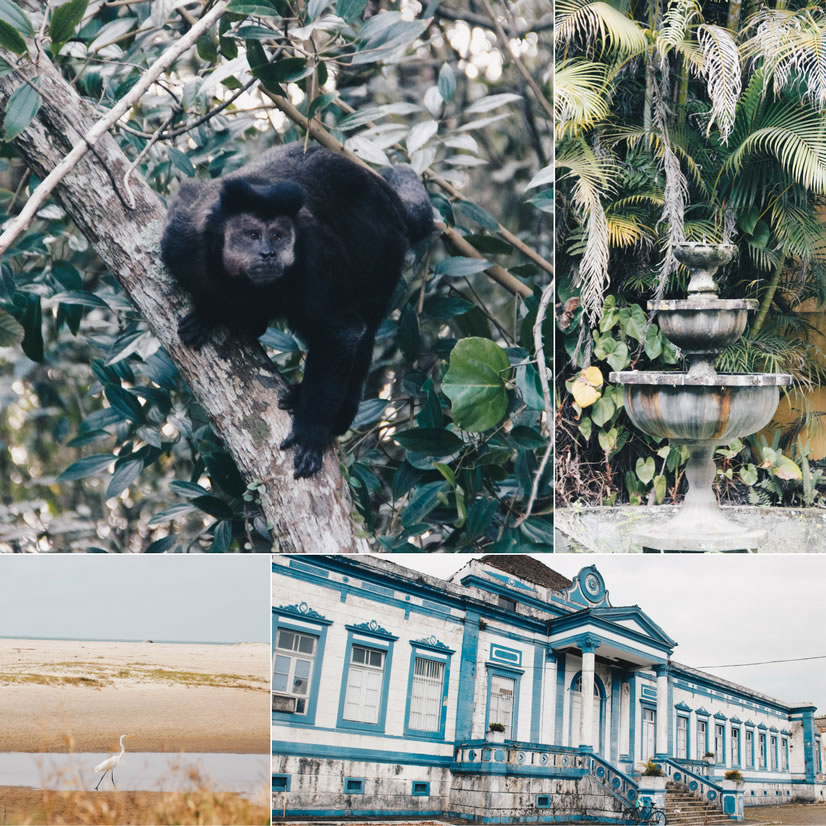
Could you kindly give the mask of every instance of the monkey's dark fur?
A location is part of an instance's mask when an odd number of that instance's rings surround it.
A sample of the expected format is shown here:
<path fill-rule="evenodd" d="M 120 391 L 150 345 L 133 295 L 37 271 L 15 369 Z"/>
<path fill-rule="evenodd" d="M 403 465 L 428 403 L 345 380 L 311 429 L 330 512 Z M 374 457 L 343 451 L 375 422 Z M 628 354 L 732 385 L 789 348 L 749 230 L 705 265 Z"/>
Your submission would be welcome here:
<path fill-rule="evenodd" d="M 281 448 L 294 446 L 295 477 L 310 476 L 320 469 L 323 451 L 335 434 L 345 433 L 355 417 L 371 359 L 375 335 L 401 274 L 407 248 L 433 230 L 432 212 L 427 193 L 413 169 L 403 166 L 383 171 L 382 179 L 340 155 L 320 148 L 294 143 L 269 150 L 242 168 L 214 181 L 184 181 L 170 208 L 161 246 L 163 260 L 173 275 L 191 295 L 194 307 L 179 323 L 180 338 L 188 346 L 200 348 L 216 325 L 224 324 L 237 333 L 260 336 L 270 320 L 281 318 L 308 343 L 308 352 L 303 379 L 280 404 L 293 413 L 293 429 Z"/>

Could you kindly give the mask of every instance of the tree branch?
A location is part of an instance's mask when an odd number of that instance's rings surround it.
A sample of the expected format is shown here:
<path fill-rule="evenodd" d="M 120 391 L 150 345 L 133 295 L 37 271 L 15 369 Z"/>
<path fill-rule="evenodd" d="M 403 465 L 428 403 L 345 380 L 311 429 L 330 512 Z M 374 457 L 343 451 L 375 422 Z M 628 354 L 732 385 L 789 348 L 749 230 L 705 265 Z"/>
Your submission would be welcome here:
<path fill-rule="evenodd" d="M 228 4 L 228 0 L 219 0 L 186 34 L 172 44 L 141 77 L 141 78 L 117 104 L 76 142 L 69 153 L 53 168 L 32 194 L 20 213 L 8 223 L 0 238 L 0 255 L 6 252 L 14 241 L 30 224 L 38 210 L 66 174 L 73 169 L 80 160 L 143 95 L 156 80 L 178 57 L 195 43 L 200 35 L 219 19 Z M 45 62 L 46 58 L 42 56 L 38 62 Z"/>
<path fill-rule="evenodd" d="M 159 241 L 167 213 L 163 202 L 141 177 L 131 182 L 136 208 L 128 211 L 113 188 L 113 180 L 122 180 L 130 162 L 110 134 L 97 136 L 97 158 L 83 157 L 58 180 L 53 193 L 123 286 L 181 372 L 248 482 L 264 481 L 259 493 L 266 520 L 273 526 L 274 550 L 295 553 L 345 553 L 370 550 L 366 541 L 355 536 L 348 486 L 341 478 L 337 456 L 328 450 L 321 473 L 311 480 L 292 480 L 292 454 L 277 447 L 290 431 L 290 415 L 278 409 L 278 393 L 285 385 L 260 347 L 220 333 L 199 352 L 182 346 L 177 336 L 177 323 L 189 304 L 160 262 Z M 64 153 L 90 133 L 96 121 L 92 109 L 63 78 L 53 64 L 43 56 L 38 69 L 43 101 L 35 120 L 15 141 L 15 148 L 35 174 L 43 178 L 63 160 Z M 11 75 L 0 76 L 0 110 L 4 111 L 18 81 Z M 34 75 L 33 65 L 23 69 Z"/>

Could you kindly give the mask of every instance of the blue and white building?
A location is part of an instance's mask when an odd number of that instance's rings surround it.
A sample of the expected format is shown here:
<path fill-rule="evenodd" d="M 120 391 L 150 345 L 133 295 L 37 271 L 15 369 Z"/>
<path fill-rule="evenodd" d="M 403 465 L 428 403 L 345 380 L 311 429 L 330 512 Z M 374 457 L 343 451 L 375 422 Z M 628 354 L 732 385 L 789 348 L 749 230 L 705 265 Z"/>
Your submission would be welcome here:
<path fill-rule="evenodd" d="M 622 808 L 643 796 L 670 809 L 669 822 L 720 822 L 742 819 L 744 805 L 826 800 L 823 747 L 813 704 L 784 702 L 674 661 L 675 641 L 638 606 L 613 607 L 598 568 L 589 565 L 570 581 L 529 556 L 492 556 L 470 561 L 448 581 L 409 570 L 383 557 L 273 556 L 273 696 L 272 729 L 274 817 L 351 816 L 457 817 L 485 823 L 560 822 L 574 818 L 616 823 Z M 648 759 L 660 766 L 665 778 L 642 776 Z M 680 819 L 693 806 L 702 820 Z M 740 770 L 742 782 L 724 777 L 732 769 Z"/>

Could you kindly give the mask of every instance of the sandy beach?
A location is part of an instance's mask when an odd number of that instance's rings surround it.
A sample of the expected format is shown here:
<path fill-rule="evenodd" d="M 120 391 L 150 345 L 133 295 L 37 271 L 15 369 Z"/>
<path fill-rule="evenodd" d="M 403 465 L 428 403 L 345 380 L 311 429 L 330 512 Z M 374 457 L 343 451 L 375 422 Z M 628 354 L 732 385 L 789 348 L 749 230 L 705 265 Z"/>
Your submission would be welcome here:
<path fill-rule="evenodd" d="M 53 752 L 94 752 L 117 751 L 119 735 L 130 732 L 130 751 L 270 753 L 269 649 L 268 643 L 225 645 L 59 641 L 0 639 L 0 751 Z"/>

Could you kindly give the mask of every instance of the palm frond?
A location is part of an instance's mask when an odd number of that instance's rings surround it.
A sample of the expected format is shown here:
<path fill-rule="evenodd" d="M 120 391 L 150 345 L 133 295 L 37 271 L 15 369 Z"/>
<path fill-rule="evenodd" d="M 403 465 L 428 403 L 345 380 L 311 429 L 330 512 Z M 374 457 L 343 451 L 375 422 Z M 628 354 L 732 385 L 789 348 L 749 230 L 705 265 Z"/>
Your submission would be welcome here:
<path fill-rule="evenodd" d="M 767 106 L 755 120 L 752 128 L 727 160 L 724 167 L 727 171 L 737 173 L 742 169 L 745 159 L 753 154 L 764 152 L 774 157 L 796 183 L 818 194 L 826 194 L 826 124 L 820 114 L 808 105 L 797 105 L 791 100 Z"/>
<path fill-rule="evenodd" d="M 558 63 L 555 67 L 554 99 L 556 132 L 558 138 L 575 135 L 583 130 L 592 128 L 600 121 L 607 117 L 610 111 L 610 87 L 607 82 L 605 65 L 582 59 L 574 59 Z"/>
<path fill-rule="evenodd" d="M 669 4 L 662 19 L 662 23 L 657 34 L 656 47 L 662 63 L 670 51 L 676 50 L 685 41 L 691 21 L 701 16 L 701 10 L 696 0 L 670 0 Z"/>
<path fill-rule="evenodd" d="M 712 104 L 711 114 L 707 130 L 707 135 L 716 120 L 723 144 L 727 143 L 735 121 L 735 113 L 742 86 L 740 59 L 736 43 L 726 30 L 718 26 L 703 24 L 697 30 L 698 40 L 703 56 L 702 73 L 706 81 L 708 94 Z"/>
<path fill-rule="evenodd" d="M 588 46 L 598 43 L 618 56 L 625 57 L 643 53 L 648 46 L 644 31 L 636 22 L 603 0 L 556 0 L 556 32 L 560 42 Z"/>

